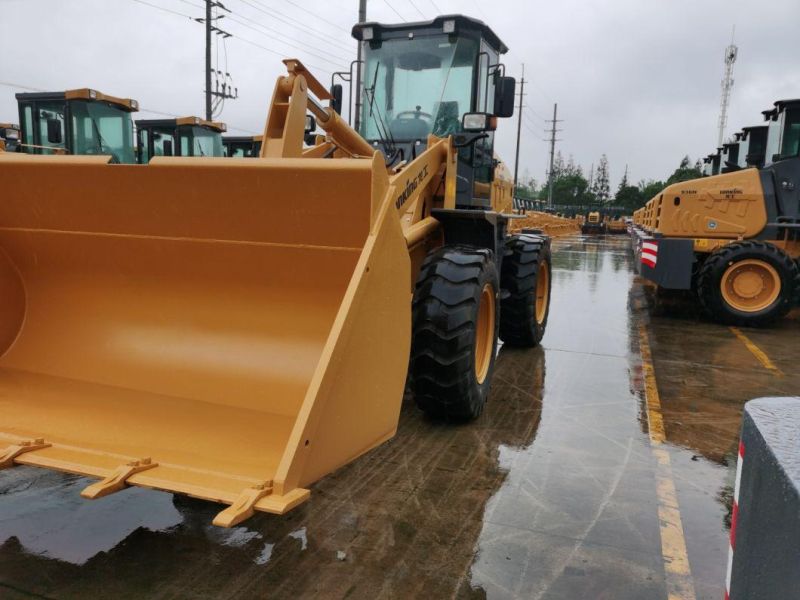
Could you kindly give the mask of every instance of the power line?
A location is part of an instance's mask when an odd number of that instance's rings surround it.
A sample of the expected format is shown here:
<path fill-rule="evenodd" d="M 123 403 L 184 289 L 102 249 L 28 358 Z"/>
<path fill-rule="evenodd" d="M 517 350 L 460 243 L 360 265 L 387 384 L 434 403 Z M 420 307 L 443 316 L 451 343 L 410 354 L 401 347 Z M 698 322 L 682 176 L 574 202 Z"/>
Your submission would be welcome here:
<path fill-rule="evenodd" d="M 235 17 L 229 16 L 229 20 L 242 26 L 252 30 L 271 39 L 275 36 L 285 37 L 277 31 L 251 19 L 247 19 L 256 26 L 266 30 L 262 31 L 244 21 L 240 20 Z M 324 55 L 316 54 L 289 41 L 275 39 L 279 42 L 289 47 L 302 51 L 309 55 L 314 56 L 339 67 L 342 66 Z M 337 54 L 328 53 L 328 55 L 343 61 L 348 61 L 348 58 Z M 308 44 L 308 48 L 312 48 L 325 54 L 326 50 Z M 270 32 L 268 35 L 266 31 Z"/>
<path fill-rule="evenodd" d="M 437 12 L 437 15 L 441 15 L 443 14 L 441 10 L 436 4 L 434 1 L 435 0 L 429 0 L 429 1 Z"/>
<path fill-rule="evenodd" d="M 21 89 L 36 92 L 45 92 L 46 90 L 23 85 L 10 82 L 6 82 L 0 81 L 0 86 L 5 86 L 5 87 Z"/>
<path fill-rule="evenodd" d="M 143 0 L 131 0 L 143 5 L 149 6 L 149 7 L 169 13 L 179 16 L 184 17 L 190 20 L 193 20 L 193 17 L 180 12 L 153 4 L 150 3 Z"/>
<path fill-rule="evenodd" d="M 473 4 L 476 8 L 484 20 L 489 21 L 488 17 L 486 15 L 481 8 L 479 1 L 473 0 Z"/>
<path fill-rule="evenodd" d="M 540 113 L 534 110 L 529 106 L 531 105 L 526 105 L 526 106 L 529 110 L 530 114 L 531 113 L 543 121 L 549 120 Z"/>
<path fill-rule="evenodd" d="M 418 7 L 414 2 L 413 0 L 408 0 L 411 5 L 423 18 L 423 19 L 427 17 L 426 16 Z"/>
<path fill-rule="evenodd" d="M 237 35 L 237 39 L 275 55 L 285 58 L 285 54 L 266 47 L 247 39 Z M 304 63 L 306 67 L 311 67 L 324 73 L 329 74 L 333 73 L 329 69 L 321 67 L 320 66 L 308 63 Z"/>
<path fill-rule="evenodd" d="M 337 25 L 316 14 L 316 13 L 306 8 L 301 5 L 296 3 L 291 0 L 282 0 L 285 2 L 300 9 L 318 19 L 348 34 L 349 36 L 350 31 L 343 27 Z"/>
<path fill-rule="evenodd" d="M 527 123 L 524 120 L 522 124 L 524 128 L 525 127 L 528 132 L 535 136 L 538 136 L 539 134 L 536 130 Z"/>
<path fill-rule="evenodd" d="M 325 37 L 332 41 L 326 41 L 326 43 L 331 43 L 349 51 L 350 49 L 342 44 L 339 39 L 318 29 L 313 28 L 302 22 L 263 4 L 257 0 L 238 0 L 241 2 L 271 17 L 305 33 L 312 32 Z"/>
<path fill-rule="evenodd" d="M 527 119 L 527 123 L 531 126 L 535 128 L 539 126 L 540 124 L 535 123 L 531 117 L 530 118 L 526 112 L 523 118 Z M 529 109 L 530 111 L 531 112 L 535 112 L 528 107 L 530 106 L 526 104 L 524 107 Z M 546 122 L 548 120 L 542 118 L 542 121 Z M 525 83 L 528 83 L 527 79 Z"/>
<path fill-rule="evenodd" d="M 206 8 L 202 5 L 193 3 L 188 0 L 177 0 L 179 1 L 190 6 L 194 7 L 195 8 L 202 9 Z"/>
<path fill-rule="evenodd" d="M 385 4 L 404 22 L 408 22 L 407 21 L 388 0 L 384 0 Z"/>

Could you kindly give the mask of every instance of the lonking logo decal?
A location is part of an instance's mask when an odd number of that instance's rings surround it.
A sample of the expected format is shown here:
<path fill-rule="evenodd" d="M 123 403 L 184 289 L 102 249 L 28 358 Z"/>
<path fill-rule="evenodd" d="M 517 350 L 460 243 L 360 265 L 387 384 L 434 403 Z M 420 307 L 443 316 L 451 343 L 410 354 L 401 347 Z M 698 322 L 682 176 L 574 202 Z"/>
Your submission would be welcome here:
<path fill-rule="evenodd" d="M 720 190 L 719 194 L 727 198 L 731 198 L 734 196 L 743 194 L 743 190 L 739 188 L 733 188 L 729 189 L 724 189 Z"/>
<path fill-rule="evenodd" d="M 406 183 L 403 191 L 397 198 L 395 203 L 398 210 L 403 206 L 408 199 L 425 179 L 428 174 L 428 165 L 425 165 L 421 171 L 414 177 L 406 181 Z"/>

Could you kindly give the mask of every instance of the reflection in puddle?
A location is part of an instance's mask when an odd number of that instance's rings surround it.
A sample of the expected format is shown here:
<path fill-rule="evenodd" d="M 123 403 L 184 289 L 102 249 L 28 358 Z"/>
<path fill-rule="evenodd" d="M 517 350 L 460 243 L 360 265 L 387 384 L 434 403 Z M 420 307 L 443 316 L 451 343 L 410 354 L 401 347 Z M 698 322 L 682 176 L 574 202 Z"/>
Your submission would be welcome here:
<path fill-rule="evenodd" d="M 97 501 L 85 501 L 78 495 L 92 480 L 72 475 L 65 475 L 31 467 L 20 466 L 0 473 L 0 497 L 2 501 L 2 516 L 0 520 L 0 544 L 13 536 L 29 552 L 80 565 L 98 553 L 108 551 L 138 528 L 163 531 L 181 522 L 182 517 L 172 504 L 170 494 L 153 492 L 140 488 L 133 488 Z"/>

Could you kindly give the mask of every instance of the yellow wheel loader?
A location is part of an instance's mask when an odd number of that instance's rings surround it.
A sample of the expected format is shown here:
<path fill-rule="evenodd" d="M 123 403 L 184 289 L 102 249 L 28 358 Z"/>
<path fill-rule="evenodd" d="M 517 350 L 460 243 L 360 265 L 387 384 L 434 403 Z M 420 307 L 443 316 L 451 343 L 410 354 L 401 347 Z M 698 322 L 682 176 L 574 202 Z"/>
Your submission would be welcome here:
<path fill-rule="evenodd" d="M 750 325 L 765 325 L 785 315 L 800 299 L 800 272 L 797 261 L 800 256 L 800 100 L 777 101 L 773 110 L 766 113 L 768 124 L 765 167 L 738 169 L 732 161 L 725 166 L 730 172 L 671 185 L 650 201 L 642 212 L 637 211 L 634 237 L 638 269 L 642 276 L 666 289 L 694 290 L 707 316 L 727 324 Z M 747 164 L 758 164 L 760 159 L 748 150 Z"/>
<path fill-rule="evenodd" d="M 627 225 L 625 221 L 622 217 L 618 216 L 614 218 L 609 218 L 606 223 L 607 233 L 612 234 L 619 235 L 627 233 Z"/>
<path fill-rule="evenodd" d="M 228 129 L 224 123 L 204 120 L 195 116 L 168 119 L 136 120 L 137 162 L 146 165 L 153 157 L 166 156 L 205 157 L 225 157 L 222 134 Z"/>
<path fill-rule="evenodd" d="M 263 138 L 264 137 L 260 136 L 223 136 L 222 141 L 224 149 L 224 156 L 231 157 L 259 157 Z"/>
<path fill-rule="evenodd" d="M 138 104 L 136 100 L 110 96 L 93 89 L 84 88 L 59 92 L 17 93 L 21 130 L 20 141 L 20 150 L 32 154 L 108 155 L 116 162 L 130 164 L 135 162 L 132 113 L 138 111 Z"/>
<path fill-rule="evenodd" d="M 607 226 L 605 216 L 598 211 L 592 211 L 587 214 L 581 227 L 581 234 L 598 235 L 604 235 L 607 231 Z"/>
<path fill-rule="evenodd" d="M 308 499 L 312 483 L 395 435 L 406 380 L 420 407 L 432 416 L 455 421 L 477 417 L 488 398 L 499 335 L 508 345 L 537 345 L 547 325 L 551 275 L 548 237 L 506 234 L 510 216 L 493 208 L 511 205 L 511 185 L 492 153 L 496 121 L 513 113 L 514 79 L 506 76 L 498 58 L 507 49 L 486 24 L 460 15 L 398 25 L 358 24 L 353 31 L 365 54 L 362 129 L 355 132 L 334 109 L 318 103 L 333 97 L 297 60 L 286 60 L 287 73 L 275 85 L 259 158 L 153 157 L 148 167 L 112 163 L 100 156 L 30 156 L 0 152 L 0 175 L 6 192 L 0 210 L 0 466 L 34 465 L 98 478 L 81 495 L 95 499 L 135 484 L 229 504 L 213 522 L 230 527 L 258 511 L 282 514 Z M 313 147 L 303 148 L 308 110 L 324 132 Z"/>
<path fill-rule="evenodd" d="M 18 150 L 20 137 L 20 129 L 18 125 L 11 123 L 0 123 L 0 149 L 10 152 L 14 152 Z"/>

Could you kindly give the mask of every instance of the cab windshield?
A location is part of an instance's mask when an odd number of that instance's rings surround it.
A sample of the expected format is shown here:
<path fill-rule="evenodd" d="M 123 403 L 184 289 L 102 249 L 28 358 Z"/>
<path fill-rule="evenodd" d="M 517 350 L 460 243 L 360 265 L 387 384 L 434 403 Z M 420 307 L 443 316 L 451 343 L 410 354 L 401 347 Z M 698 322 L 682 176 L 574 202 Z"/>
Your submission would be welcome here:
<path fill-rule="evenodd" d="M 191 126 L 188 131 L 181 133 L 181 156 L 208 157 L 223 157 L 224 153 L 221 133 L 204 128 L 200 126 Z"/>
<path fill-rule="evenodd" d="M 133 123 L 129 112 L 103 102 L 73 101 L 70 112 L 72 121 L 73 154 L 86 155 L 99 154 L 112 156 L 115 162 L 131 164 L 135 162 L 135 156 L 133 144 Z"/>
<path fill-rule="evenodd" d="M 784 118 L 784 126 L 780 154 L 782 158 L 796 157 L 800 151 L 800 109 L 794 108 L 792 109 L 787 109 Z"/>
<path fill-rule="evenodd" d="M 369 140 L 411 141 L 425 138 L 430 134 L 445 136 L 461 131 L 461 115 L 471 111 L 473 80 L 478 53 L 478 42 L 467 38 L 451 39 L 443 35 L 428 38 L 385 40 L 378 49 L 367 46 L 364 71 L 364 92 L 360 131 L 361 135 Z"/>

